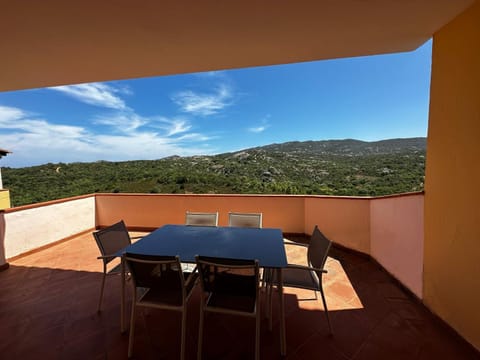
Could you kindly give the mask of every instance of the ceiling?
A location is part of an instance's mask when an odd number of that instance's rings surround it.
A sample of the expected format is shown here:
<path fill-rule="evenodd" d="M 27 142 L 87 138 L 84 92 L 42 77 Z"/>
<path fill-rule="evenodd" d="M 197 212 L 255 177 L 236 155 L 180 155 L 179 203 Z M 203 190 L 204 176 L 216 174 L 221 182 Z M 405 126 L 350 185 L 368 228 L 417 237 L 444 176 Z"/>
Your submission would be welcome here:
<path fill-rule="evenodd" d="M 26 1 L 0 0 L 0 91 L 6 91 L 69 84 L 236 68 L 407 51 L 415 49 L 431 37 L 435 32 L 474 2 L 475 0 L 266 0 L 221 1 L 217 0 L 118 0 L 114 1 L 84 0 L 58 0 Z"/>

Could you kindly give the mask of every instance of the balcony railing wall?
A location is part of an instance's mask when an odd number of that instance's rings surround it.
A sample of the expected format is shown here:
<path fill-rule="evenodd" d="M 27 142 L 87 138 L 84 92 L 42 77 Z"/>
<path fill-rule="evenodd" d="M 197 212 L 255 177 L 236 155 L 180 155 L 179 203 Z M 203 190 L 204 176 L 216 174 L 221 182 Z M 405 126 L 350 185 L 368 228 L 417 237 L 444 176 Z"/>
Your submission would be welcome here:
<path fill-rule="evenodd" d="M 370 203 L 370 221 L 371 225 L 370 248 L 370 255 L 375 259 L 387 270 L 418 296 L 422 298 L 423 292 L 424 230 L 424 194 L 413 194 L 406 196 L 379 198 L 372 199 Z"/>
<path fill-rule="evenodd" d="M 0 248 L 0 266 L 7 259 L 80 233 L 111 224 L 123 218 L 130 229 L 151 230 L 168 223 L 184 224 L 186 211 L 219 211 L 219 226 L 228 225 L 228 211 L 245 212 L 263 212 L 263 227 L 280 227 L 284 233 L 310 234 L 316 223 L 326 235 L 338 244 L 370 255 L 421 298 L 422 292 L 423 244 L 423 193 L 380 198 L 368 198 L 280 195 L 236 195 L 116 194 L 98 194 L 7 210 L 0 214 L 0 236 L 4 246 Z"/>
<path fill-rule="evenodd" d="M 0 243 L 3 238 L 3 245 L 4 253 L 6 258 L 11 258 L 35 249 L 78 234 L 95 228 L 95 195 L 85 197 L 68 199 L 60 201 L 36 204 L 37 205 L 10 209 L 0 214 L 3 219 L 0 224 L 4 228 L 0 230 Z M 2 260 L 0 256 L 0 265 Z"/>
<path fill-rule="evenodd" d="M 316 224 L 323 232 L 336 243 L 351 249 L 370 254 L 370 206 L 371 198 L 339 197 L 330 197 L 326 196 L 316 197 L 305 197 L 305 215 L 303 232 L 307 234 L 311 233 Z"/>
<path fill-rule="evenodd" d="M 228 222 L 228 212 L 260 212 L 264 213 L 263 222 L 263 227 L 280 227 L 286 233 L 304 233 L 304 197 L 300 196 L 238 195 L 198 195 L 188 194 L 176 195 L 140 194 L 96 194 L 96 217 L 98 226 L 104 226 L 122 219 L 132 228 L 140 228 L 153 229 L 167 223 L 180 224 L 185 223 L 185 214 L 186 210 L 195 211 L 206 211 L 219 212 L 219 226 L 226 226 Z"/>

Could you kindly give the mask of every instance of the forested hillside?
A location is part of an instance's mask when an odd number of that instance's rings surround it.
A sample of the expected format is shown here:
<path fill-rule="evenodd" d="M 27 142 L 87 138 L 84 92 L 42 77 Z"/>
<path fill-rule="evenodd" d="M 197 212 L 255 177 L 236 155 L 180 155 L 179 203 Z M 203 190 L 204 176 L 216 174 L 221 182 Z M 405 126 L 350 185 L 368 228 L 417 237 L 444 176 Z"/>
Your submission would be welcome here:
<path fill-rule="evenodd" d="M 17 206 L 66 197 L 97 192 L 180 193 L 238 193 L 358 195 L 362 196 L 381 195 L 423 190 L 426 144 L 426 138 L 394 139 L 375 142 L 366 142 L 355 140 L 342 140 L 291 142 L 271 145 L 211 156 L 180 157 L 176 156 L 155 160 L 116 162 L 99 161 L 92 163 L 62 163 L 22 168 L 6 168 L 2 170 L 4 187 L 10 189 L 12 205 Z"/>

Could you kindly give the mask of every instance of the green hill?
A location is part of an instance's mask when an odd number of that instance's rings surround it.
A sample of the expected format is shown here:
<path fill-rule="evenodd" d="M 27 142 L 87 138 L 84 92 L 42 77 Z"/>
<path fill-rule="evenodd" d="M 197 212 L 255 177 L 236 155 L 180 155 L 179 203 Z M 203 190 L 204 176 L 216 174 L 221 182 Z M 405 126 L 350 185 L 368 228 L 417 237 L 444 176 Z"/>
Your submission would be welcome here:
<path fill-rule="evenodd" d="M 100 161 L 92 163 L 62 163 L 20 168 L 4 168 L 2 172 L 4 187 L 10 189 L 13 206 L 17 206 L 95 192 L 178 193 L 248 193 L 271 194 L 314 194 L 372 196 L 423 190 L 426 146 L 426 138 L 410 138 L 367 142 L 355 140 L 341 140 L 290 142 L 248 149 L 241 151 L 210 156 L 200 156 L 184 157 L 174 156 L 157 160 L 114 162 Z"/>

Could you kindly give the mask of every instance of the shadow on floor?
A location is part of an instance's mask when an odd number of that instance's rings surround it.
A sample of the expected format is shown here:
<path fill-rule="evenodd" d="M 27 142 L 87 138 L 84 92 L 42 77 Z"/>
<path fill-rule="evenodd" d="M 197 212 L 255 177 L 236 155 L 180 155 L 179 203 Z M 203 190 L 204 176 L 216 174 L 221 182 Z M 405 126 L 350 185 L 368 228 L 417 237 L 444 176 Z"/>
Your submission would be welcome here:
<path fill-rule="evenodd" d="M 325 282 L 325 291 L 329 305 L 334 335 L 330 337 L 321 301 L 311 300 L 313 292 L 286 289 L 287 359 L 479 359 L 479 354 L 445 328 L 423 307 L 402 290 L 386 272 L 367 258 L 334 248 L 331 252 L 331 272 Z M 118 277 L 109 277 L 106 284 L 103 310 L 99 315 L 96 311 L 101 276 L 99 272 L 38 267 L 32 262 L 31 266 L 11 264 L 10 268 L 0 274 L 0 353 L 14 359 L 127 359 L 128 334 L 119 334 L 120 286 Z M 174 312 L 150 309 L 141 311 L 137 319 L 134 353 L 136 359 L 175 359 L 179 356 L 180 315 Z M 252 359 L 254 351 L 254 319 L 220 315 L 209 315 L 206 319 L 204 359 Z M 274 303 L 273 331 L 269 333 L 266 318 L 261 323 L 261 359 L 280 359 L 279 344 L 278 304 Z M 200 290 L 197 288 L 189 303 L 187 319 L 187 359 L 196 358 Z"/>

